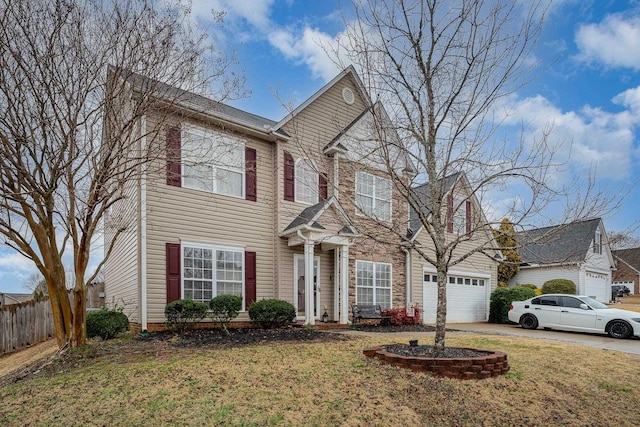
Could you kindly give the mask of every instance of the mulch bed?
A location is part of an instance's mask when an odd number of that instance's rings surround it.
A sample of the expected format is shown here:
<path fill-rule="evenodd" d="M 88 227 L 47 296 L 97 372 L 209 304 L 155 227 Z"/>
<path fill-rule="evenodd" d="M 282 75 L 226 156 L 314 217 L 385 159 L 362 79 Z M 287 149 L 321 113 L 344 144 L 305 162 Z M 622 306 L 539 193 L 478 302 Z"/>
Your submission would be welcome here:
<path fill-rule="evenodd" d="M 435 332 L 436 328 L 433 326 L 420 324 L 418 325 L 399 325 L 401 326 L 389 325 L 385 326 L 376 324 L 356 324 L 351 326 L 351 329 L 366 332 L 392 333 L 395 332 Z M 451 329 L 447 328 L 446 331 L 456 331 L 455 329 Z"/>
<path fill-rule="evenodd" d="M 387 352 L 404 356 L 436 358 L 465 358 L 486 356 L 487 352 L 476 351 L 471 349 L 451 347 L 446 347 L 443 353 L 439 354 L 434 352 L 434 346 L 428 345 L 421 345 L 413 346 L 401 344 L 396 344 L 394 345 L 388 345 L 384 347 Z"/>
<path fill-rule="evenodd" d="M 189 330 L 183 335 L 179 335 L 169 332 L 153 333 L 146 337 L 138 335 L 135 340 L 142 341 L 168 341 L 172 345 L 180 347 L 205 347 L 228 348 L 262 344 L 269 344 L 287 342 L 321 342 L 345 340 L 349 338 L 340 334 L 331 334 L 308 328 L 301 328 L 287 327 L 276 329 L 230 329 L 228 334 L 219 329 L 203 329 Z"/>

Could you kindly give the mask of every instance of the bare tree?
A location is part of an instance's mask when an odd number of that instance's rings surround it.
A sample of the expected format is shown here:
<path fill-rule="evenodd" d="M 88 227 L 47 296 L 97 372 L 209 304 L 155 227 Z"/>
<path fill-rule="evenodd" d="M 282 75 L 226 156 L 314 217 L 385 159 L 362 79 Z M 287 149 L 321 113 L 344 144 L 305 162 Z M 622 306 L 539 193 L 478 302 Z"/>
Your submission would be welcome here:
<path fill-rule="evenodd" d="M 85 290 L 98 274 L 87 271 L 92 246 L 101 233 L 101 219 L 114 203 L 126 196 L 124 189 L 152 159 L 165 155 L 163 150 L 140 150 L 140 140 L 152 141 L 163 126 L 162 120 L 142 132 L 139 122 L 151 110 L 170 103 L 177 92 L 166 92 L 166 84 L 202 93 L 211 90 L 211 81 L 218 81 L 216 95 L 221 99 L 239 89 L 239 79 L 225 77 L 232 58 L 216 53 L 204 33 L 195 29 L 187 9 L 178 2 L 153 0 L 1 0 L 0 22 L 0 233 L 6 244 L 34 262 L 47 284 L 59 346 L 82 346 L 86 339 L 85 314 Z M 119 224 L 105 249 L 105 261 L 110 254 L 118 236 L 126 230 L 126 224 Z M 68 285 L 63 258 L 65 254 L 73 259 L 73 283 Z M 222 15 L 212 14 L 212 26 L 220 22 Z M 73 288 L 73 306 L 66 289 Z M 108 131 L 102 127 L 106 119 L 110 124 Z M 140 81 L 139 74 L 149 78 Z"/>
<path fill-rule="evenodd" d="M 612 250 L 625 249 L 640 247 L 640 238 L 635 235 L 635 229 L 628 229 L 624 231 L 612 231 L 608 233 L 608 241 L 610 246 Z"/>
<path fill-rule="evenodd" d="M 421 229 L 423 243 L 408 241 L 403 242 L 437 270 L 437 312 L 435 346 L 437 351 L 444 351 L 447 308 L 447 274 L 450 268 L 478 253 L 496 257 L 496 246 L 489 221 L 479 212 L 466 218 L 467 230 L 452 231 L 449 226 L 464 210 L 467 203 L 477 200 L 480 205 L 486 207 L 490 194 L 516 188 L 510 205 L 494 215 L 497 223 L 501 217 L 509 217 L 516 228 L 522 228 L 552 202 L 566 203 L 568 208 L 562 223 L 608 207 L 592 180 L 586 183 L 586 194 L 571 193 L 572 186 L 557 186 L 551 177 L 565 166 L 548 140 L 549 131 L 532 138 L 501 139 L 497 131 L 506 116 L 500 105 L 505 99 L 542 71 L 531 53 L 543 25 L 546 10 L 545 1 L 519 2 L 500 0 L 359 0 L 352 2 L 356 18 L 347 21 L 346 36 L 341 40 L 340 53 L 349 57 L 362 72 L 365 87 L 385 105 L 390 121 L 374 109 L 375 125 L 371 133 L 381 141 L 381 153 L 388 157 L 387 168 L 394 185 L 408 202 Z M 395 166 L 397 158 L 390 157 L 400 150 L 415 166 L 417 178 L 409 185 Z M 449 178 L 460 172 L 467 178 L 458 184 L 461 197 L 450 200 Z M 395 133 L 399 136 L 399 140 L 389 137 Z"/>

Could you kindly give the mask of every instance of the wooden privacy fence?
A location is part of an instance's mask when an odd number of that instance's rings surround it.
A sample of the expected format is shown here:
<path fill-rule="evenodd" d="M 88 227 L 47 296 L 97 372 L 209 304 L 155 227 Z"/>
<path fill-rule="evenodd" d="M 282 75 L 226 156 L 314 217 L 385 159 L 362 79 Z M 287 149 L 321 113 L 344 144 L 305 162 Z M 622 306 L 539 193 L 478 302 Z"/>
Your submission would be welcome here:
<path fill-rule="evenodd" d="M 0 308 L 0 355 L 17 351 L 30 346 L 47 340 L 55 336 L 51 305 L 47 296 L 39 302 L 33 300 L 25 302 L 19 304 L 7 305 Z M 70 298 L 74 297 L 70 292 Z"/>

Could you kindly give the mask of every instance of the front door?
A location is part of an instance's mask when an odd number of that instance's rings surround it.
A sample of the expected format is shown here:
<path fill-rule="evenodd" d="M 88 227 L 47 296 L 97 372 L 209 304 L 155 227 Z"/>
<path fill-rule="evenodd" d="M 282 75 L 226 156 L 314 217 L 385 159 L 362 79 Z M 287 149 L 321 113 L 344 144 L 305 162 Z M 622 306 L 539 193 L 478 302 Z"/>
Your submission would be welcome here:
<path fill-rule="evenodd" d="M 298 317 L 304 318 L 306 309 L 305 278 L 306 273 L 305 268 L 304 255 L 295 255 L 294 260 L 294 292 Z M 318 319 L 321 314 L 318 309 L 319 308 L 320 290 L 319 261 L 319 257 L 314 257 L 313 268 L 314 309 L 315 317 Z"/>

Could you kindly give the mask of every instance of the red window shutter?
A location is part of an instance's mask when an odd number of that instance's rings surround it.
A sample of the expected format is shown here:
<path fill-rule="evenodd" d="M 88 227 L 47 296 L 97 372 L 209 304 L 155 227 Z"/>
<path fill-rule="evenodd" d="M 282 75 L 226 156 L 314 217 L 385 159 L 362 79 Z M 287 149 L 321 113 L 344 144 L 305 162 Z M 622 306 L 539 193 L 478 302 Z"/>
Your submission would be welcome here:
<path fill-rule="evenodd" d="M 247 147 L 245 149 L 245 172 L 246 174 L 245 179 L 246 183 L 245 198 L 247 200 L 253 201 L 257 201 L 257 156 L 256 149 Z"/>
<path fill-rule="evenodd" d="M 181 133 L 179 127 L 169 127 L 167 130 L 166 140 L 167 148 L 167 185 L 176 186 L 181 187 Z"/>
<path fill-rule="evenodd" d="M 291 154 L 285 151 L 284 154 L 284 200 L 290 201 L 294 201 L 295 183 L 295 165 L 293 157 Z"/>
<path fill-rule="evenodd" d="M 257 295 L 256 262 L 256 252 L 245 251 L 245 297 L 246 309 L 248 309 L 251 304 L 256 301 Z"/>
<path fill-rule="evenodd" d="M 319 176 L 319 199 L 320 201 L 325 200 L 328 198 L 328 186 L 326 176 L 324 173 L 320 173 Z"/>
<path fill-rule="evenodd" d="M 466 201 L 466 222 L 465 220 L 466 228 L 466 234 L 470 234 L 472 229 L 471 227 L 472 225 L 472 206 L 471 201 Z"/>
<path fill-rule="evenodd" d="M 447 197 L 447 232 L 452 233 L 453 233 L 453 207 L 454 209 L 453 202 L 453 194 L 449 193 Z"/>
<path fill-rule="evenodd" d="M 166 291 L 167 303 L 177 300 L 181 298 L 181 282 L 180 278 L 181 258 L 180 244 L 166 243 Z"/>

